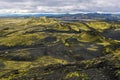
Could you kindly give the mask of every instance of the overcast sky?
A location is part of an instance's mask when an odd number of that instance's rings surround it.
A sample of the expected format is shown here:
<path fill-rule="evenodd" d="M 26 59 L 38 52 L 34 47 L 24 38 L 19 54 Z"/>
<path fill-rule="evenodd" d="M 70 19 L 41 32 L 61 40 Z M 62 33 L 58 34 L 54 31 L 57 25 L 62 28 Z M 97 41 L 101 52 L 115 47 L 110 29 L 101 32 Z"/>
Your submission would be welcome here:
<path fill-rule="evenodd" d="M 0 0 L 0 13 L 71 13 L 86 12 L 107 12 L 116 13 L 120 12 L 120 0 Z"/>

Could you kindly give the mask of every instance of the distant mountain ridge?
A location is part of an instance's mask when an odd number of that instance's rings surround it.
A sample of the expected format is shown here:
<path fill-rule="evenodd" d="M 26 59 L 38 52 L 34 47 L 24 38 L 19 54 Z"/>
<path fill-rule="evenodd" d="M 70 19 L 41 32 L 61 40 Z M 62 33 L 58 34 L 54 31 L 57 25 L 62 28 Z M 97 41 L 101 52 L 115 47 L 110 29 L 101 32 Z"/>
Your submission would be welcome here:
<path fill-rule="evenodd" d="M 120 14 L 112 14 L 98 13 L 89 13 L 83 14 L 85 13 L 71 14 L 63 14 L 55 13 L 57 14 L 51 13 L 41 13 L 43 14 L 39 13 L 24 13 L 26 14 L 22 13 L 12 13 L 8 14 L 9 13 L 5 14 L 0 14 L 0 17 L 5 17 L 5 18 L 9 17 L 7 18 L 12 17 L 16 17 L 14 18 L 21 17 L 26 17 L 24 18 L 31 17 L 38 17 L 45 16 L 51 18 L 57 18 L 63 20 L 86 20 L 90 19 L 91 21 L 91 19 L 96 20 L 120 20 Z"/>
<path fill-rule="evenodd" d="M 118 14 L 107 14 L 93 13 L 89 13 L 85 14 L 67 14 L 55 17 L 60 19 L 63 20 L 82 20 L 80 19 L 85 20 L 90 20 L 88 19 L 93 20 L 120 20 L 120 15 Z"/>
<path fill-rule="evenodd" d="M 24 13 L 26 14 L 22 13 L 9 13 L 11 14 L 7 13 L 7 14 L 2 13 L 1 15 L 0 13 L 0 17 L 36 17 L 47 16 L 45 17 L 50 16 L 61 15 L 59 14 L 51 14 L 53 13 L 49 14 L 44 13 L 46 14 L 36 13 Z"/>

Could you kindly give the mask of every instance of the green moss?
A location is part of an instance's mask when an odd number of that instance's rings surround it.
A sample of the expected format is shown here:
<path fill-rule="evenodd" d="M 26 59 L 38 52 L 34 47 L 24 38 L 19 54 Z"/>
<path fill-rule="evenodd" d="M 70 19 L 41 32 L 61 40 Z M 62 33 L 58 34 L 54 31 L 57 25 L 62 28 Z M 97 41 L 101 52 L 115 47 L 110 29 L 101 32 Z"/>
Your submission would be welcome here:
<path fill-rule="evenodd" d="M 120 59 L 120 49 L 118 49 L 113 52 L 113 53 L 118 59 L 119 61 Z"/>
<path fill-rule="evenodd" d="M 44 56 L 42 57 L 41 57 L 36 60 L 35 61 L 35 62 L 31 64 L 31 67 L 37 66 L 46 66 L 52 64 L 65 64 L 69 63 L 65 60 L 56 58 L 49 56 Z M 41 65 L 39 65 L 39 64 L 40 64 Z"/>
<path fill-rule="evenodd" d="M 80 30 L 89 31 L 90 30 L 87 26 L 82 23 L 77 23 L 79 27 Z"/>
<path fill-rule="evenodd" d="M 101 60 L 96 59 L 92 59 L 90 60 L 85 60 L 81 62 L 84 64 L 85 64 L 85 68 L 91 67 L 96 65 L 97 64 L 101 63 L 103 61 Z"/>
<path fill-rule="evenodd" d="M 77 72 L 76 70 L 75 72 L 71 72 L 66 75 L 65 78 L 65 79 L 76 78 L 80 78 L 82 80 L 88 80 L 88 76 L 86 74 Z"/>
<path fill-rule="evenodd" d="M 75 31 L 79 31 L 79 28 L 78 27 L 74 25 L 70 25 L 71 29 Z"/>
<path fill-rule="evenodd" d="M 97 40 L 99 40 L 99 36 L 90 34 L 86 32 L 83 32 L 79 35 L 78 40 L 78 41 L 85 42 L 93 42 Z"/>
<path fill-rule="evenodd" d="M 109 53 L 111 55 L 110 59 L 107 54 L 103 59 L 103 57 L 99 57 L 89 60 L 83 60 L 82 62 L 78 62 L 78 63 L 82 63 L 85 69 L 90 68 L 96 67 L 96 65 L 105 61 L 109 61 L 116 64 L 113 67 L 119 68 L 119 64 L 116 62 L 120 60 L 119 48 L 119 45 L 116 46 L 116 44 L 119 44 L 119 40 L 115 41 L 105 38 L 102 34 L 103 31 L 107 29 L 111 29 L 110 26 L 111 23 L 108 23 L 104 21 L 90 21 L 82 23 L 83 22 L 69 22 L 59 21 L 55 19 L 43 17 L 39 18 L 17 19 L 0 19 L 0 50 L 1 48 L 0 54 L 1 58 L 5 58 L 4 60 L 0 60 L 0 68 L 2 69 L 0 73 L 0 77 L 1 76 L 5 74 L 8 74 L 8 76 L 0 80 L 8 80 L 13 78 L 13 77 L 25 75 L 29 76 L 31 74 L 32 76 L 37 75 L 39 75 L 39 71 L 37 74 L 38 69 L 41 68 L 50 66 L 54 68 L 54 66 L 59 67 L 55 65 L 59 65 L 63 67 L 72 69 L 70 68 L 75 66 L 70 66 L 69 61 L 59 58 L 57 58 L 62 56 L 53 57 L 54 53 L 50 56 L 44 56 L 46 55 L 39 56 L 32 54 L 31 49 L 30 50 L 21 50 L 23 49 L 12 51 L 14 46 L 15 49 L 19 48 L 25 48 L 29 46 L 29 47 L 36 48 L 35 44 L 37 47 L 48 48 L 50 49 L 55 47 L 59 45 L 56 45 L 57 42 L 61 42 L 66 46 L 65 50 L 69 48 L 68 52 L 72 54 L 68 54 L 62 55 L 67 59 L 71 57 L 75 59 L 79 59 L 84 58 L 84 54 L 74 54 L 74 52 L 77 53 L 76 51 L 83 50 L 82 53 L 90 51 L 93 52 L 93 50 L 96 54 L 99 50 L 99 47 L 95 46 L 90 46 L 89 48 L 89 45 L 94 44 L 101 45 L 100 49 L 105 48 L 103 52 Z M 73 71 L 75 72 L 71 72 L 64 75 L 65 79 L 71 79 L 75 77 L 75 78 L 83 80 L 87 80 L 88 78 L 89 77 L 85 74 L 77 71 Z M 47 72 L 43 72 L 43 76 L 41 72 L 40 73 L 40 77 L 47 76 L 53 74 L 52 71 L 45 71 Z M 116 30 L 119 29 L 119 23 L 113 23 L 111 28 Z M 37 70 L 32 72 L 36 72 L 34 73 L 29 73 L 29 70 L 33 70 L 31 69 L 36 68 Z M 53 37 L 56 39 L 50 42 L 48 38 L 49 38 Z M 15 72 L 13 71 L 17 69 L 17 73 L 12 73 L 11 71 Z M 19 57 L 22 61 L 17 61 L 18 59 Z M 76 69 L 77 64 L 73 64 L 71 65 L 75 65 Z M 118 76 L 119 74 L 119 69 L 117 72 Z M 60 46 L 60 50 L 62 50 L 61 45 Z M 2 50 L 3 49 L 7 49 L 7 50 L 8 51 Z M 13 57 L 17 59 L 12 59 Z M 43 53 L 39 52 L 43 54 L 44 50 L 43 49 Z M 36 57 L 35 58 L 35 59 L 32 58 Z M 50 65 L 53 64 L 53 66 Z M 8 49 L 7 48 L 11 47 Z M 26 60 L 29 59 L 31 60 Z M 27 74 L 22 74 L 25 73 Z"/>
<path fill-rule="evenodd" d="M 87 48 L 87 50 L 93 51 L 97 51 L 97 48 Z"/>
<path fill-rule="evenodd" d="M 27 46 L 34 45 L 35 41 L 42 39 L 46 37 L 47 36 L 41 33 L 41 34 L 34 33 L 36 34 L 31 34 L 21 35 L 17 36 L 19 35 L 14 35 L 4 38 L 3 37 L 0 41 L 0 45 L 11 47 L 18 46 Z M 38 44 L 39 44 L 39 43 L 38 42 Z"/>
<path fill-rule="evenodd" d="M 4 69 L 25 69 L 29 68 L 29 67 L 31 64 L 31 62 L 25 61 L 24 62 L 20 61 L 5 61 L 4 64 L 5 65 Z"/>
<path fill-rule="evenodd" d="M 91 22 L 86 23 L 91 27 L 101 32 L 106 29 L 110 28 L 110 24 L 106 22 L 98 21 L 95 21 Z"/>

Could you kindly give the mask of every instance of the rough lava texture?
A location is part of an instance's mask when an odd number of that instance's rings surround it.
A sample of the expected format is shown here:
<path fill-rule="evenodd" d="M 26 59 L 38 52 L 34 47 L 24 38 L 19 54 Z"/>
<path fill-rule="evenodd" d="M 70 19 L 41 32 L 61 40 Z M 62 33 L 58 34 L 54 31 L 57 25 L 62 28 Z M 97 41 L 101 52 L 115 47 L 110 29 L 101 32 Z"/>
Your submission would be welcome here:
<path fill-rule="evenodd" d="M 74 21 L 63 21 L 52 18 L 40 17 L 42 18 L 1 18 L 0 21 L 0 80 L 120 80 L 120 38 L 119 34 L 120 32 L 120 21 L 104 21 L 100 20 Z"/>

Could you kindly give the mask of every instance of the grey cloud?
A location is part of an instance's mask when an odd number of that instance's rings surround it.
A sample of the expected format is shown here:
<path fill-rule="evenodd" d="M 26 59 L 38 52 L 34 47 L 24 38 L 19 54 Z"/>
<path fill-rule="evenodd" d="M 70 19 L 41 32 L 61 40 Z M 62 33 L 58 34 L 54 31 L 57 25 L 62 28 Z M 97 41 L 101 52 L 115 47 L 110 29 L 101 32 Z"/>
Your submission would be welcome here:
<path fill-rule="evenodd" d="M 26 0 L 1 0 L 1 2 L 21 2 Z"/>
<path fill-rule="evenodd" d="M 25 12 L 30 13 L 67 13 L 82 12 L 98 12 L 96 11 L 105 12 L 120 12 L 120 5 L 119 0 L 0 0 L 0 13 L 3 12 L 22 12 L 20 13 L 24 12 L 27 13 Z"/>

